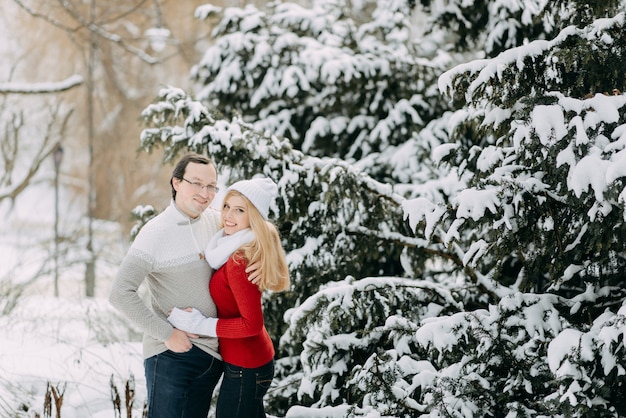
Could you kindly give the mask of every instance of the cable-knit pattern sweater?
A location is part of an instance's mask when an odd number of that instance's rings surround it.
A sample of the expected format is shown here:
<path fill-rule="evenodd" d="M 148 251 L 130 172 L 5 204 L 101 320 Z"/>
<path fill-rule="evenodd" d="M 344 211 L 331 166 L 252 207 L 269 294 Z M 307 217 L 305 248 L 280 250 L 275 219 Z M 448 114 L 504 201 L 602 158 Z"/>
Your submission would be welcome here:
<path fill-rule="evenodd" d="M 197 219 L 191 219 L 178 209 L 173 200 L 168 207 L 144 226 L 131 245 L 126 256 L 121 264 L 113 284 L 109 299 L 110 303 L 123 313 L 143 330 L 143 354 L 145 359 L 168 350 L 163 342 L 170 337 L 174 329 L 167 320 L 168 312 L 174 307 L 195 307 L 208 317 L 217 317 L 217 311 L 209 290 L 208 284 L 211 277 L 211 269 L 206 261 L 198 255 L 205 247 L 208 241 L 219 228 L 219 213 L 210 207 Z M 192 339 L 192 343 L 206 352 L 221 359 L 218 350 L 218 339 L 209 337 L 203 337 L 196 339 Z M 138 294 L 138 289 L 144 281 L 149 291 L 149 307 Z"/>

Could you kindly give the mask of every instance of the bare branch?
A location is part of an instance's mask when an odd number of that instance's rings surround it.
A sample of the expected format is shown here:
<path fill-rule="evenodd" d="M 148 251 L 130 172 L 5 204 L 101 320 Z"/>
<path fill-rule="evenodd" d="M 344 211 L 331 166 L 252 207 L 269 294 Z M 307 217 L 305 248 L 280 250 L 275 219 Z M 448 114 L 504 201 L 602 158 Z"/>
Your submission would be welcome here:
<path fill-rule="evenodd" d="M 59 2 L 66 11 L 71 16 L 84 27 L 88 28 L 89 30 L 112 43 L 118 45 L 125 50 L 136 56 L 148 64 L 156 64 L 160 62 L 160 59 L 154 57 L 142 50 L 126 43 L 122 37 L 105 30 L 103 27 L 93 22 L 86 20 L 84 17 L 72 10 L 71 5 L 64 0 L 60 0 Z"/>
<path fill-rule="evenodd" d="M 15 167 L 13 165 L 17 158 L 20 130 L 24 125 L 22 115 L 17 116 L 12 126 L 12 130 L 7 130 L 6 134 L 7 140 L 12 139 L 13 143 L 8 144 L 4 141 L 0 141 L 2 147 L 8 146 L 10 148 L 3 149 L 3 155 L 5 159 L 5 164 L 6 172 L 0 183 L 0 186 L 11 186 L 9 189 L 0 194 L 0 201 L 7 199 L 13 200 L 30 185 L 31 181 L 37 173 L 43 163 L 55 150 L 55 143 L 54 139 L 57 135 L 62 137 L 69 119 L 73 111 L 73 108 L 65 114 L 60 122 L 60 132 L 55 135 L 54 130 L 54 126 L 58 124 L 61 117 L 60 105 L 57 105 L 56 109 L 51 109 L 51 112 L 44 135 L 28 168 L 23 176 L 16 184 L 12 184 L 11 175 Z"/>
<path fill-rule="evenodd" d="M 139 58 L 143 61 L 149 64 L 156 64 L 161 62 L 161 60 L 152 56 L 141 49 L 128 44 L 119 36 L 106 30 L 97 24 L 86 19 L 82 16 L 74 11 L 69 3 L 64 0 L 60 0 L 59 2 L 69 16 L 79 23 L 79 26 L 73 28 L 66 25 L 62 22 L 50 16 L 38 12 L 27 5 L 21 0 L 14 0 L 20 7 L 32 16 L 43 20 L 71 34 L 83 28 L 87 29 L 110 42 L 119 46 L 123 49 Z M 146 1 L 142 0 L 139 5 L 132 9 L 134 10 Z"/>
<path fill-rule="evenodd" d="M 73 28 L 75 29 L 70 28 L 65 25 L 60 21 L 55 19 L 51 15 L 42 14 L 31 8 L 27 5 L 21 0 L 14 0 L 15 3 L 32 16 L 36 18 L 42 19 L 51 24 L 66 31 L 73 32 L 80 28 Z"/>

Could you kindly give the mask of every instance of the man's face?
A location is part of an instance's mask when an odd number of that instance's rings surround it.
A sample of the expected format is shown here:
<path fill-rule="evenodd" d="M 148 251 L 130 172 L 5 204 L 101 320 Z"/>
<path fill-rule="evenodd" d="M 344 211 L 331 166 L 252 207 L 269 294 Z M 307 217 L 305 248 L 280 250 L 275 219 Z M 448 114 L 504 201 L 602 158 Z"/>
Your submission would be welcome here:
<path fill-rule="evenodd" d="M 175 201 L 178 207 L 188 216 L 192 218 L 198 217 L 210 204 L 215 196 L 215 188 L 217 185 L 217 173 L 215 168 L 212 164 L 206 165 L 191 162 L 187 165 L 183 179 L 173 179 L 173 186 L 176 191 L 176 196 Z"/>

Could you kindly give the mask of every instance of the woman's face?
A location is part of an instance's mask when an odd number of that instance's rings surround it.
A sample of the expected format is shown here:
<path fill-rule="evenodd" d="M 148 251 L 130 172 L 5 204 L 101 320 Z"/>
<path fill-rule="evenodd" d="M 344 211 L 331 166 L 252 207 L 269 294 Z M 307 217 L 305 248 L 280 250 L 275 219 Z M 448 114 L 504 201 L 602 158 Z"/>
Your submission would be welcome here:
<path fill-rule="evenodd" d="M 221 219 L 224 229 L 225 235 L 230 235 L 242 230 L 250 227 L 247 201 L 242 196 L 229 196 L 223 203 L 221 214 Z"/>

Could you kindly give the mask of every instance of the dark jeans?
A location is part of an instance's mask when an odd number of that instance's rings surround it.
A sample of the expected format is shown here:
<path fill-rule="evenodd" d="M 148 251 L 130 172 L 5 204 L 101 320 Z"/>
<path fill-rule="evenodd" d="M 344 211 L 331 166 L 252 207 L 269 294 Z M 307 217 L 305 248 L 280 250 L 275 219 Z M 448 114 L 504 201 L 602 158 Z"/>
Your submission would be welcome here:
<path fill-rule="evenodd" d="M 218 396 L 216 418 L 257 418 L 266 417 L 263 402 L 263 397 L 267 392 L 273 379 L 274 373 L 274 362 L 273 360 L 263 366 L 254 369 L 238 367 L 224 362 L 224 375 Z"/>
<path fill-rule="evenodd" d="M 144 360 L 148 399 L 148 418 L 206 418 L 208 414 L 214 389 L 222 374 L 223 368 L 223 362 L 194 346 L 188 353 L 175 353 L 169 350 Z"/>

